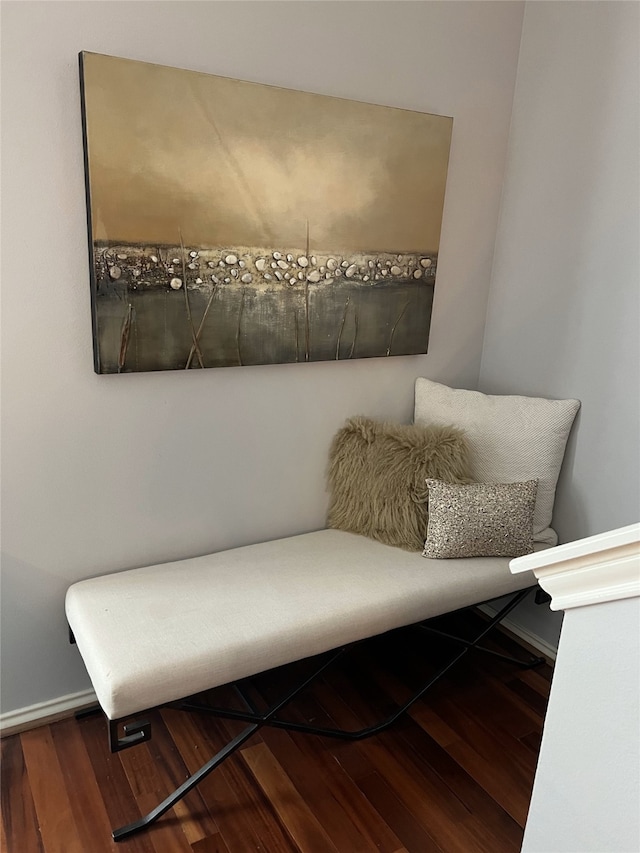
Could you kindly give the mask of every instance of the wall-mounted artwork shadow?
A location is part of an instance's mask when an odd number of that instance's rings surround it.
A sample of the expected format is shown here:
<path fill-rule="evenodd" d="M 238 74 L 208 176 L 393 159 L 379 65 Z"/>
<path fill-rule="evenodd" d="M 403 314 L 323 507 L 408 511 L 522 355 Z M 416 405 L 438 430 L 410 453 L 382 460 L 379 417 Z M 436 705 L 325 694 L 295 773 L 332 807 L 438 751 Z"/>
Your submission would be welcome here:
<path fill-rule="evenodd" d="M 426 353 L 428 341 L 452 126 L 451 118 L 345 100 L 84 52 L 80 61 L 90 251 L 95 370 L 108 373 L 344 359 Z"/>

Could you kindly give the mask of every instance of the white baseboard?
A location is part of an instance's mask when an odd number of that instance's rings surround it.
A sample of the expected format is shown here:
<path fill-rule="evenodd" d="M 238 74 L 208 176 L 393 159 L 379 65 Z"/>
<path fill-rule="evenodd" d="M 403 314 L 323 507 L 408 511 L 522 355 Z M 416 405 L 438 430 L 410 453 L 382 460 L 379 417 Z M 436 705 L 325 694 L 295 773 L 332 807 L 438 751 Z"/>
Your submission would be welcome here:
<path fill-rule="evenodd" d="M 538 651 L 543 655 L 549 659 L 555 661 L 557 656 L 557 649 L 549 644 L 537 635 L 528 631 L 508 618 L 505 618 L 500 625 Z M 483 604 L 477 608 L 490 617 L 496 616 L 498 610 L 490 605 Z"/>
<path fill-rule="evenodd" d="M 17 733 L 50 722 L 70 716 L 75 712 L 84 708 L 97 704 L 97 699 L 93 690 L 87 690 L 76 693 L 70 694 L 65 696 L 39 703 L 23 708 L 0 714 L 0 735 L 4 736 Z"/>

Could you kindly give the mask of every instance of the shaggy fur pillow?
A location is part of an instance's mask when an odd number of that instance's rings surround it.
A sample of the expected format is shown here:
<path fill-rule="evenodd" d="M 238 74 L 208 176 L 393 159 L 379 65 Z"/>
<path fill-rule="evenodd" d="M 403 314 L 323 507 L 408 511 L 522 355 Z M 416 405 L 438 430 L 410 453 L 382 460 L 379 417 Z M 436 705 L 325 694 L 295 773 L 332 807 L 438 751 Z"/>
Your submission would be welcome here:
<path fill-rule="evenodd" d="M 358 416 L 349 419 L 334 437 L 329 454 L 328 482 L 330 493 L 328 526 L 350 532 L 357 533 L 406 550 L 421 551 L 425 540 L 428 520 L 426 479 L 431 478 L 454 483 L 471 483 L 467 444 L 462 431 L 451 426 L 403 425 L 378 422 L 367 417 Z"/>

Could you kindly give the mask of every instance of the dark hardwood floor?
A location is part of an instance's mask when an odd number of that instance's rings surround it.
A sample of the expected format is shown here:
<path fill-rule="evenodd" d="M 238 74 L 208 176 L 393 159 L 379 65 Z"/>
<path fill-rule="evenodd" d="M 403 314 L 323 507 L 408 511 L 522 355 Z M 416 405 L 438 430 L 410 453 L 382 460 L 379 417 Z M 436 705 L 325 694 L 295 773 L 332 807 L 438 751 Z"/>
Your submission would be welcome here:
<path fill-rule="evenodd" d="M 527 671 L 473 651 L 388 731 L 363 741 L 348 742 L 264 728 L 150 829 L 116 845 L 109 831 L 146 813 L 217 751 L 243 724 L 166 709 L 152 713 L 153 740 L 114 755 L 108 751 L 105 720 L 100 714 L 77 721 L 71 718 L 2 739 L 2 850 L 8 853 L 228 853 L 337 853 L 516 853 L 520 850 L 550 684 L 550 665 Z M 416 631 L 397 632 L 361 645 L 290 706 L 287 717 L 322 725 L 360 728 L 388 714 L 456 647 Z M 267 702 L 304 666 L 296 663 L 251 680 L 251 694 L 256 701 Z M 512 639 L 494 632 L 490 646 L 508 654 L 527 655 Z M 446 627 L 465 628 L 476 614 L 448 616 Z M 211 692 L 217 704 L 233 701 L 233 693 L 226 687 Z"/>

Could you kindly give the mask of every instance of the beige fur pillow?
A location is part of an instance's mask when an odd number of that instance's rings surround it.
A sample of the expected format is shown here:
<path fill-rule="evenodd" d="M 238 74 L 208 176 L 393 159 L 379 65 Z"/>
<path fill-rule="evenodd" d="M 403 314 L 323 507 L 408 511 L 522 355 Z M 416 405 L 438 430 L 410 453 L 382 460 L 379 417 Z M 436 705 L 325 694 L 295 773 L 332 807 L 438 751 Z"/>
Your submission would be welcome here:
<path fill-rule="evenodd" d="M 426 536 L 428 517 L 426 479 L 430 478 L 457 483 L 471 483 L 467 444 L 462 431 L 451 426 L 405 425 L 379 422 L 362 416 L 349 419 L 334 437 L 329 454 L 328 483 L 331 492 L 327 526 L 363 535 L 406 550 L 421 551 Z"/>

